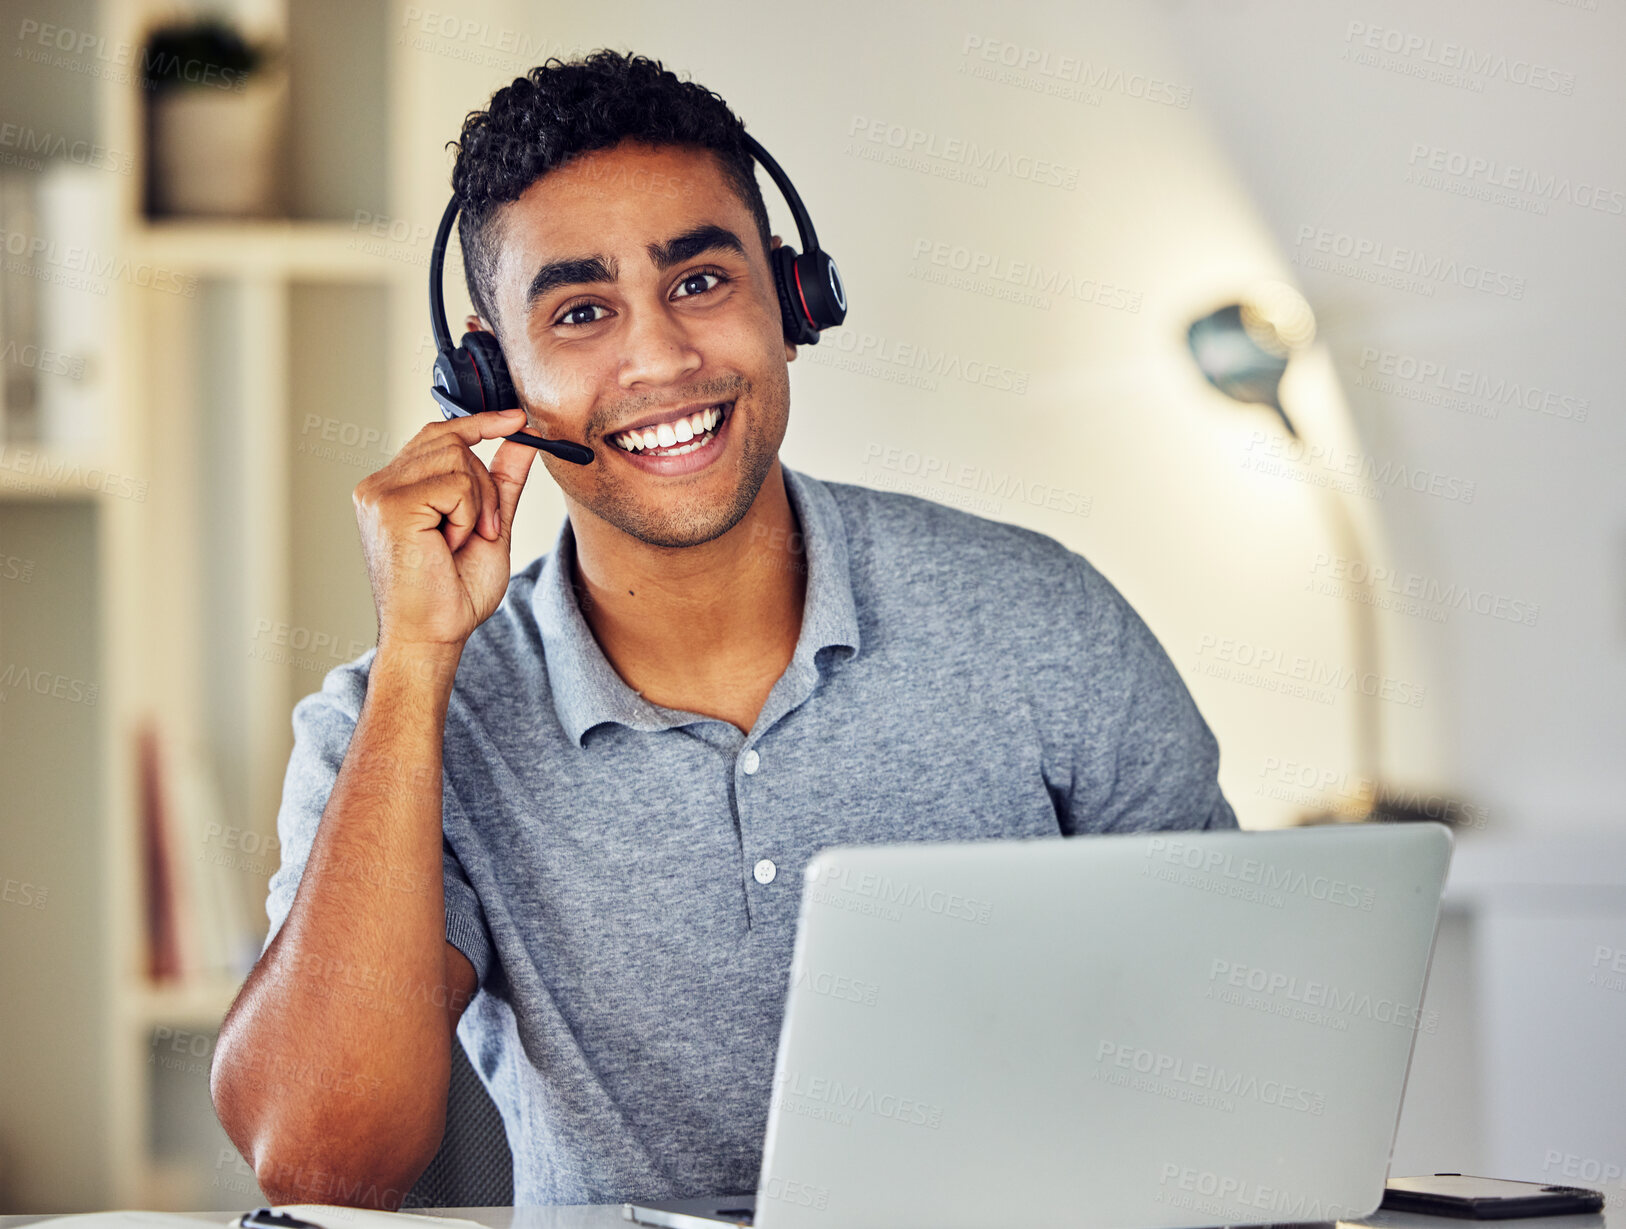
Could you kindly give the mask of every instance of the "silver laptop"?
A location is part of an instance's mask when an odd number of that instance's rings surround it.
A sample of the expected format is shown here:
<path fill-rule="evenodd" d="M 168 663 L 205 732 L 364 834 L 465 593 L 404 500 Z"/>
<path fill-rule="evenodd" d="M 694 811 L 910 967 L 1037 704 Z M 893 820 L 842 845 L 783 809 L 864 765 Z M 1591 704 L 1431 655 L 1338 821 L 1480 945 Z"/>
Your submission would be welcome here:
<path fill-rule="evenodd" d="M 1452 840 L 1443 824 L 1333 826 L 1266 832 L 1200 832 L 830 847 L 808 864 L 757 1193 L 623 1206 L 626 1219 L 676 1229 L 753 1224 L 759 1229 L 982 1229 L 995 1225 L 1138 1229 L 1360 1219 L 1379 1208 L 1416 1031 L 1435 1026 L 1421 1005 Z"/>

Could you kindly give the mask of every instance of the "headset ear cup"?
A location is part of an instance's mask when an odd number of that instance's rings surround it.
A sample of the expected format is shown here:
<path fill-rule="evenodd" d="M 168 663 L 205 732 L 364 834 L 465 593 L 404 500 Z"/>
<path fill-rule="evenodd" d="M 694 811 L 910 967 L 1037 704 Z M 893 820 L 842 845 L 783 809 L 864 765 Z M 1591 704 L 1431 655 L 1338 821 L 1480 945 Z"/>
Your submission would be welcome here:
<path fill-rule="evenodd" d="M 816 330 L 837 326 L 843 322 L 846 312 L 846 293 L 834 260 L 822 251 L 815 250 L 796 258 L 796 268 L 799 275 L 797 287 L 801 300 L 805 303 L 811 326 Z"/>
<path fill-rule="evenodd" d="M 819 334 L 808 320 L 802 306 L 796 283 L 797 251 L 786 244 L 771 251 L 774 284 L 781 308 L 783 334 L 786 341 L 793 345 L 816 344 Z"/>
<path fill-rule="evenodd" d="M 483 407 L 487 410 L 500 410 L 519 407 L 519 400 L 500 345 L 492 334 L 482 331 L 471 331 L 464 334 L 461 345 L 469 354 L 479 378 Z"/>

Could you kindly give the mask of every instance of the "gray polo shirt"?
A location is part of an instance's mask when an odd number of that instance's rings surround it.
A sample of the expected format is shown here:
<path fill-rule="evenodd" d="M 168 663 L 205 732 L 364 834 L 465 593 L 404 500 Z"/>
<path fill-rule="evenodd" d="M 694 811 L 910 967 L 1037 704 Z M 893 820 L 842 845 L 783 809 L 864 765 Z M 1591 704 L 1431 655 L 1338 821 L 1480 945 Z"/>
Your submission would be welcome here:
<path fill-rule="evenodd" d="M 1165 652 L 1125 599 L 1085 559 L 1046 535 L 901 494 L 818 480 L 782 466 L 809 577 L 802 627 L 794 655 L 747 735 L 725 721 L 648 703 L 615 673 L 582 617 L 571 584 L 574 537 L 567 517 L 553 549 L 513 576 L 503 604 L 465 645 L 443 736 L 445 933 L 479 971 L 479 988 L 458 1031 L 502 1116 L 513 1153 L 515 1204 L 582 1204 L 753 1191 L 757 1180 L 804 866 L 819 848 L 838 843 L 1034 837 L 1175 828 L 1235 828 L 1236 820 L 1216 781 L 1218 745 Z M 273 936 L 287 914 L 363 699 L 372 652 L 327 674 L 322 691 L 299 701 L 278 826 L 283 855 L 267 900 Z"/>

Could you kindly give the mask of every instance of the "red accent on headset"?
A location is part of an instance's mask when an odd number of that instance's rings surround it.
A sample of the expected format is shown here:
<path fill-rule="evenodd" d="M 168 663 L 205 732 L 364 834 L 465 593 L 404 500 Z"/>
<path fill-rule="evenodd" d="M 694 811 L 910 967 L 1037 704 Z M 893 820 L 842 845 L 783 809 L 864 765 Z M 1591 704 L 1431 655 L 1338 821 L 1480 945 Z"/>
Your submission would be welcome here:
<path fill-rule="evenodd" d="M 812 315 L 807 306 L 801 284 L 800 276 L 799 263 L 793 265 L 793 270 L 795 277 L 798 296 L 801 300 L 805 316 L 810 326 L 814 323 Z"/>
<path fill-rule="evenodd" d="M 473 355 L 472 351 L 465 351 L 468 357 L 475 380 L 477 386 L 481 392 L 482 412 L 484 412 L 485 403 L 484 390 L 484 383 L 477 363 Z"/>

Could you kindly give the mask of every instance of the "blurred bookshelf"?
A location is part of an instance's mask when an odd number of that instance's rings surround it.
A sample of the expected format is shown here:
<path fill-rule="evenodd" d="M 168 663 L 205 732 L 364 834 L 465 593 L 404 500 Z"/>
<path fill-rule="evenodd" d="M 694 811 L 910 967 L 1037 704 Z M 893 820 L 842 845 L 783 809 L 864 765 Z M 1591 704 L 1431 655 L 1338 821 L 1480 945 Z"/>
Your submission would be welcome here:
<path fill-rule="evenodd" d="M 279 863 L 275 818 L 292 737 L 290 708 L 332 668 L 373 644 L 374 618 L 349 495 L 356 482 L 388 461 L 420 409 L 427 366 L 398 322 L 418 316 L 429 244 L 391 221 L 410 100 L 429 64 L 395 49 L 401 7 L 392 0 L 260 0 L 235 6 L 245 30 L 283 44 L 288 85 L 284 218 L 151 218 L 145 213 L 145 102 L 132 75 L 78 73 L 53 89 L 92 92 L 100 145 L 134 155 L 129 173 L 47 160 L 25 200 L 12 173 L 0 204 L 33 211 L 29 232 L 90 249 L 90 270 L 66 276 L 60 261 L 27 297 L 11 277 L 0 292 L 0 345 L 27 334 L 31 365 L 9 362 L 0 463 L 0 673 L 0 758 L 6 839 L 0 878 L 15 885 L 0 930 L 0 983 L 8 986 L 6 1072 L 0 1079 L 0 1213 L 247 1208 L 264 1198 L 214 1117 L 207 1083 L 216 1032 L 264 939 L 266 882 Z M 140 47 L 155 22 L 219 6 L 132 0 L 73 9 L 109 47 Z"/>
<path fill-rule="evenodd" d="M 248 276 L 292 277 L 339 282 L 370 281 L 380 276 L 379 246 L 368 236 L 368 228 L 352 220 L 344 222 L 313 220 L 251 220 L 235 223 L 196 220 L 152 221 L 131 232 L 128 248 L 135 259 L 153 266 L 188 270 L 198 276 Z"/>

